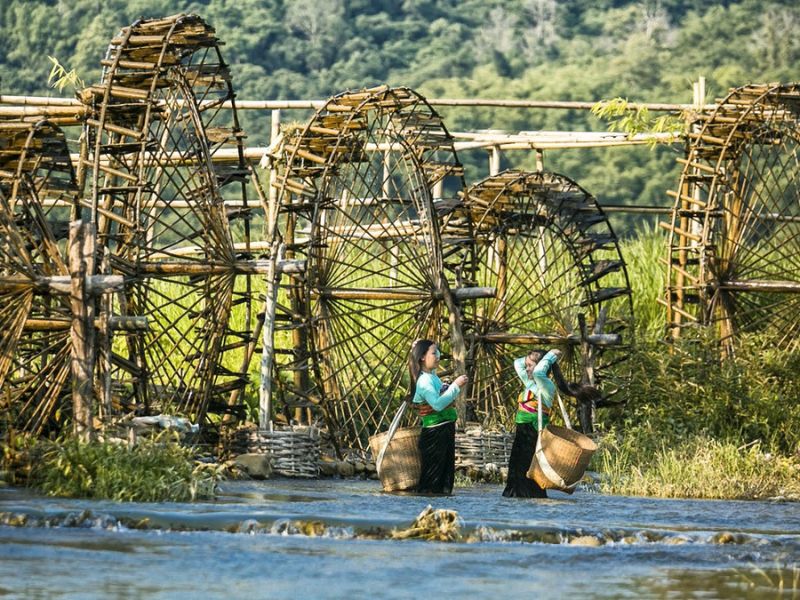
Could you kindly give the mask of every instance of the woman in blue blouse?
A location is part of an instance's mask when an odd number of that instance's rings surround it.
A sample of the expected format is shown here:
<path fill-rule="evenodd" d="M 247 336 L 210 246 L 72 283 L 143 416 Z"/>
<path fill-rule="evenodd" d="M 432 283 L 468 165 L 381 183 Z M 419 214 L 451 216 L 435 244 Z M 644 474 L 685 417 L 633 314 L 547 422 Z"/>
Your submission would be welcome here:
<path fill-rule="evenodd" d="M 422 428 L 419 443 L 421 455 L 421 477 L 416 492 L 430 494 L 451 494 L 453 486 L 455 471 L 455 422 L 458 416 L 453 402 L 467 381 L 467 377 L 463 375 L 459 376 L 448 386 L 442 382 L 436 374 L 439 363 L 440 354 L 435 342 L 425 339 L 415 341 L 412 345 L 409 361 L 410 389 L 409 394 L 421 418 Z"/>
<path fill-rule="evenodd" d="M 525 387 L 518 399 L 518 410 L 515 417 L 516 431 L 508 466 L 507 484 L 503 492 L 504 497 L 547 498 L 546 492 L 534 481 L 526 476 L 533 458 L 538 438 L 538 420 L 539 400 L 541 400 L 543 423 L 543 427 L 548 424 L 557 386 L 561 393 L 574 396 L 584 390 L 595 390 L 591 387 L 566 382 L 557 363 L 561 355 L 561 350 L 553 349 L 546 353 L 542 350 L 532 350 L 529 354 L 514 361 L 515 371 Z M 550 379 L 549 375 L 553 376 L 555 383 Z"/>

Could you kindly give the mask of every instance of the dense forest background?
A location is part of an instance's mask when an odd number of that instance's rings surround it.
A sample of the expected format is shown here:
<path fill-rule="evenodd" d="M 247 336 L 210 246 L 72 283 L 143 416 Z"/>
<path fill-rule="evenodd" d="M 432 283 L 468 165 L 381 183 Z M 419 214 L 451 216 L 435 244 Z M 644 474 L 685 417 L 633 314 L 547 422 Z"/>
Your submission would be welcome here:
<path fill-rule="evenodd" d="M 710 102 L 733 86 L 766 81 L 800 80 L 800 11 L 795 1 L 611 0 L 275 0 L 0 0 L 0 94 L 65 95 L 47 87 L 50 55 L 89 83 L 99 79 L 99 64 L 109 39 L 122 27 L 141 17 L 156 17 L 182 12 L 197 12 L 218 30 L 240 99 L 323 99 L 342 90 L 384 83 L 411 86 L 428 97 L 533 99 L 594 101 L 619 97 L 646 102 L 692 102 L 692 82 L 704 75 Z M 674 186 L 679 172 L 674 159 L 683 149 L 680 143 L 671 147 L 547 151 L 544 166 L 573 178 L 605 203 L 671 205 L 665 191 Z M 536 130 L 602 130 L 608 126 L 586 111 L 481 108 L 461 109 L 440 109 L 452 131 L 489 129 L 513 132 Z M 269 124 L 268 115 L 249 113 L 244 120 L 252 145 L 265 145 Z M 486 175 L 486 152 L 464 154 L 468 183 Z M 533 167 L 532 152 L 505 153 L 502 167 Z M 629 232 L 635 220 L 618 221 Z M 307 115 L 292 113 L 283 118 L 301 120 Z"/>

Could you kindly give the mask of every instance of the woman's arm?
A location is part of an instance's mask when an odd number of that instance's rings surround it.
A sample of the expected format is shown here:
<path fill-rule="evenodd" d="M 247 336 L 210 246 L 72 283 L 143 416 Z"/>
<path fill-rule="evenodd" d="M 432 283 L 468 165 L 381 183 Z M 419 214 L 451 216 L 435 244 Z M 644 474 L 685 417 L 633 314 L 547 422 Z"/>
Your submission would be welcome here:
<path fill-rule="evenodd" d="M 450 405 L 460 392 L 460 388 L 456 383 L 451 384 L 443 394 L 439 395 L 439 390 L 441 386 L 436 386 L 433 377 L 422 373 L 417 381 L 416 396 L 429 404 L 434 410 L 438 412 Z"/>
<path fill-rule="evenodd" d="M 560 356 L 560 351 L 556 350 L 549 350 L 536 365 L 533 370 L 533 376 L 547 377 L 550 367 L 557 361 Z"/>
<path fill-rule="evenodd" d="M 531 377 L 530 377 L 525 364 L 526 357 L 521 357 L 514 360 L 514 367 L 517 374 L 519 378 L 526 387 L 530 385 L 532 381 Z"/>

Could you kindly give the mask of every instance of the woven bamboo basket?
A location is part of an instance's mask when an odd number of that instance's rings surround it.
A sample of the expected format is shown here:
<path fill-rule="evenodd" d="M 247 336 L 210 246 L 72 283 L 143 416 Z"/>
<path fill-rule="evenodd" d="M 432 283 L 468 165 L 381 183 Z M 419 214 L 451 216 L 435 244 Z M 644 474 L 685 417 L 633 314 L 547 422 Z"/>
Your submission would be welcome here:
<path fill-rule="evenodd" d="M 574 491 L 574 487 L 582 478 L 587 468 L 592 455 L 597 450 L 597 446 L 593 440 L 584 434 L 565 428 L 552 425 L 548 425 L 541 433 L 541 446 L 546 459 L 555 475 L 548 473 L 547 465 L 541 465 L 538 457 L 535 453 L 531 465 L 527 473 L 527 477 L 534 480 L 540 486 L 545 489 L 556 489 L 570 494 Z"/>
<path fill-rule="evenodd" d="M 471 428 L 462 433 L 456 433 L 455 440 L 455 461 L 456 467 L 472 467 L 484 470 L 489 463 L 498 466 L 504 466 L 508 464 L 511 448 L 513 444 L 514 434 L 503 431 L 490 431 L 479 428 Z"/>
<path fill-rule="evenodd" d="M 276 473 L 289 477 L 316 478 L 319 472 L 320 442 L 318 431 L 312 428 L 298 428 L 269 431 L 263 430 L 238 430 L 237 435 L 237 444 L 241 451 L 269 455 L 274 469 Z"/>
<path fill-rule="evenodd" d="M 384 491 L 403 491 L 415 488 L 419 481 L 421 470 L 421 458 L 418 446 L 420 431 L 419 427 L 397 429 L 384 455 L 379 474 Z M 371 436 L 369 440 L 370 448 L 373 456 L 376 460 L 385 441 L 388 431 Z"/>

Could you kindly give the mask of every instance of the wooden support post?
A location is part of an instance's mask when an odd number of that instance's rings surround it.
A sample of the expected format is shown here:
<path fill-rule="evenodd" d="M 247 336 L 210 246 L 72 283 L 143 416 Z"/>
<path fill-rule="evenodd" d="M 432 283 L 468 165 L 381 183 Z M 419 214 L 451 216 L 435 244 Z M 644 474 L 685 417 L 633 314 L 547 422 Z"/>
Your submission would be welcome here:
<path fill-rule="evenodd" d="M 457 303 L 450 289 L 444 273 L 439 272 L 439 291 L 442 295 L 449 312 L 449 326 L 454 375 L 466 374 L 466 345 L 464 337 L 460 313 L 460 307 Z M 467 391 L 466 389 L 456 398 L 455 403 L 458 415 L 458 426 L 463 428 L 466 422 L 466 403 Z M 468 382 L 467 388 L 471 386 Z"/>
<path fill-rule="evenodd" d="M 543 150 L 537 148 L 535 152 L 536 158 L 536 169 L 539 173 L 544 171 L 544 161 Z"/>
<path fill-rule="evenodd" d="M 392 193 L 391 186 L 391 151 L 384 151 L 382 157 L 383 177 L 381 186 L 383 198 L 386 199 L 390 198 Z"/>
<path fill-rule="evenodd" d="M 489 168 L 489 175 L 492 176 L 498 174 L 500 170 L 501 158 L 500 150 L 498 146 L 493 146 L 490 151 Z"/>
<path fill-rule="evenodd" d="M 94 311 L 94 301 L 87 288 L 87 274 L 92 274 L 93 270 L 95 238 L 92 225 L 79 220 L 70 223 L 69 244 L 69 268 L 72 284 L 70 300 L 73 317 L 71 331 L 72 353 L 71 362 L 74 434 L 83 441 L 89 441 L 92 436 L 93 372 L 95 348 Z"/>
<path fill-rule="evenodd" d="M 433 188 L 432 193 L 432 197 L 434 201 L 441 200 L 443 197 L 443 179 L 439 179 L 439 180 L 435 182 Z"/>
<path fill-rule="evenodd" d="M 578 318 L 581 341 L 582 372 L 581 379 L 582 384 L 595 386 L 595 350 L 590 341 L 584 313 L 579 313 Z M 592 433 L 596 410 L 595 399 L 593 398 L 584 402 L 578 402 L 578 418 L 581 429 L 587 435 Z M 601 309 L 593 331 L 595 336 L 601 335 L 607 316 L 605 309 Z"/>
<path fill-rule="evenodd" d="M 262 332 L 262 353 L 260 365 L 259 422 L 259 429 L 272 431 L 271 411 L 273 388 L 272 376 L 274 359 L 274 332 L 278 290 L 278 284 L 280 275 L 274 267 L 280 258 L 281 251 L 278 240 L 274 240 L 271 254 L 272 271 L 266 277 L 266 285 Z"/>
<path fill-rule="evenodd" d="M 277 204 L 277 189 L 275 182 L 278 175 L 278 171 L 274 161 L 270 161 L 269 178 L 268 205 L 269 212 L 267 216 L 267 222 L 270 227 L 276 222 L 278 209 Z M 280 132 L 281 113 L 280 109 L 271 110 L 270 146 L 277 141 Z M 271 227 L 268 231 L 272 232 Z"/>

